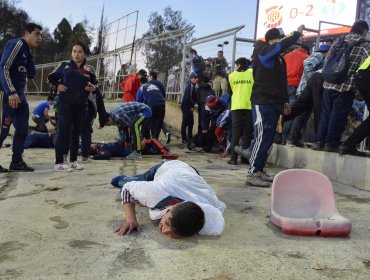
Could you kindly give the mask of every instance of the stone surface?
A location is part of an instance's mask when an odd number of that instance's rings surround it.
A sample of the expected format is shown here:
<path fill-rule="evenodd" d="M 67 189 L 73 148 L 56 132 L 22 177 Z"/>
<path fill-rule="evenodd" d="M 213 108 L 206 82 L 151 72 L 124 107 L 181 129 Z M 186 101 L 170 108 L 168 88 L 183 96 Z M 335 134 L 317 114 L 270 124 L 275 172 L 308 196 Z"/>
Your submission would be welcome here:
<path fill-rule="evenodd" d="M 115 160 L 86 163 L 85 170 L 64 174 L 53 172 L 54 149 L 30 149 L 25 151 L 25 161 L 37 169 L 32 173 L 0 174 L 0 279 L 196 279 L 368 279 L 369 274 L 370 230 L 370 193 L 352 187 L 333 182 L 337 206 L 342 215 L 350 219 L 354 225 L 350 238 L 330 238 L 291 236 L 283 234 L 280 229 L 269 223 L 269 217 L 271 189 L 263 189 L 244 186 L 248 165 L 229 166 L 220 155 L 189 151 L 174 137 L 170 145 L 172 151 L 180 154 L 180 159 L 193 165 L 214 188 L 218 196 L 227 206 L 224 214 L 226 222 L 224 233 L 218 237 L 196 236 L 189 238 L 173 240 L 161 235 L 157 229 L 157 223 L 150 221 L 147 209 L 137 207 L 137 215 L 143 231 L 127 236 L 118 236 L 112 232 L 124 219 L 120 201 L 116 200 L 118 190 L 110 186 L 110 178 L 122 172 L 131 176 L 144 171 L 162 160 L 157 156 L 145 156 L 139 161 Z M 94 140 L 112 141 L 116 132 L 114 128 L 105 128 L 101 130 L 94 129 Z M 0 163 L 6 167 L 10 163 L 11 148 L 0 149 Z M 269 164 L 267 171 L 277 173 L 281 168 Z M 117 104 L 107 102 L 107 107 L 112 108 Z M 31 108 L 36 105 L 36 101 L 31 101 Z"/>

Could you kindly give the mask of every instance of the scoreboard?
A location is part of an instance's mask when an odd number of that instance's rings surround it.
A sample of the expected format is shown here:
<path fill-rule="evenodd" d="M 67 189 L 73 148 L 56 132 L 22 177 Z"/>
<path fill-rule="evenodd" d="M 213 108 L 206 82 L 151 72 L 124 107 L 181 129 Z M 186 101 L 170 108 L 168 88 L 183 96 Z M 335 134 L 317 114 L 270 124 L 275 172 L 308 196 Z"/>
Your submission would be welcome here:
<path fill-rule="evenodd" d="M 263 38 L 268 29 L 276 27 L 277 28 L 283 28 L 285 35 L 296 30 L 299 25 L 304 24 L 306 28 L 315 29 L 316 31 L 319 27 L 319 21 L 323 21 L 352 26 L 352 25 L 356 19 L 356 14 L 359 1 L 353 0 L 274 0 L 258 0 L 257 22 L 255 38 L 259 39 Z M 350 28 L 331 24 L 321 24 L 321 35 L 332 35 L 349 32 Z M 317 33 L 306 32 L 303 34 L 307 37 L 317 35 Z"/>

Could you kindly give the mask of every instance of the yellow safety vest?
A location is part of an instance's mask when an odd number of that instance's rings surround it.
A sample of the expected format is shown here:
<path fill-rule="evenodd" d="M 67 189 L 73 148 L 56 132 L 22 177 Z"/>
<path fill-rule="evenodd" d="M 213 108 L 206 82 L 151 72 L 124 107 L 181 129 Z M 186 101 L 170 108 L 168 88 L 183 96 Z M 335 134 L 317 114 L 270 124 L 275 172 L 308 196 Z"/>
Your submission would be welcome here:
<path fill-rule="evenodd" d="M 370 55 L 361 65 L 357 70 L 356 73 L 360 70 L 365 70 L 369 67 L 370 63 Z"/>
<path fill-rule="evenodd" d="M 250 98 L 251 98 L 252 88 L 254 83 L 253 74 L 253 69 L 247 69 L 246 71 L 238 72 L 240 71 L 235 71 L 229 74 L 229 83 L 232 90 L 231 101 L 231 110 L 247 109 L 251 110 L 252 106 Z"/>

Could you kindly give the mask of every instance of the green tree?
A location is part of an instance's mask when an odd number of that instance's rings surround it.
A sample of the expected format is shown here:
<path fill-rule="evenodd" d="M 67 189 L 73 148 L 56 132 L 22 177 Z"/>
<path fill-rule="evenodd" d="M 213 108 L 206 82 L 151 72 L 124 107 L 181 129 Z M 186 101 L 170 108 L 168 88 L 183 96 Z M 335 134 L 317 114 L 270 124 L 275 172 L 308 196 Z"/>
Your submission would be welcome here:
<path fill-rule="evenodd" d="M 14 38 L 23 36 L 23 31 L 26 24 L 30 19 L 28 14 L 23 10 L 16 7 L 13 2 L 6 0 L 0 0 L 0 49 L 2 49 L 7 41 Z"/>
<path fill-rule="evenodd" d="M 88 32 L 86 28 L 87 24 L 83 22 L 80 22 L 75 25 L 72 31 L 72 33 L 69 44 L 69 52 L 72 48 L 72 45 L 77 42 L 80 42 L 87 46 L 89 48 L 91 44 L 91 39 L 87 32 Z"/>
<path fill-rule="evenodd" d="M 92 31 L 92 27 L 89 27 L 87 20 L 78 23 L 72 28 L 70 23 L 64 17 L 54 31 L 55 48 L 57 52 L 56 56 L 56 60 L 65 60 L 70 58 L 72 46 L 75 42 L 80 42 L 85 44 L 89 49 L 91 44 L 91 39 L 90 35 Z"/>
<path fill-rule="evenodd" d="M 68 54 L 70 53 L 67 49 L 70 39 L 72 35 L 72 30 L 71 26 L 69 22 L 66 18 L 63 18 L 54 31 L 55 48 L 56 52 L 56 60 L 63 60 L 68 58 L 69 56 Z"/>
<path fill-rule="evenodd" d="M 182 58 L 182 52 L 183 46 L 182 37 L 178 37 L 157 42 L 149 40 L 147 41 L 144 40 L 140 47 L 145 58 L 146 62 L 146 67 L 151 70 L 155 70 L 159 72 L 166 72 L 174 66 L 180 65 Z M 156 12 L 151 13 L 148 21 L 150 28 L 143 36 L 144 39 L 150 37 L 159 35 L 168 32 L 190 27 L 192 25 L 182 18 L 182 11 L 172 10 L 171 7 L 166 7 L 162 16 Z M 191 38 L 193 32 L 189 32 L 187 40 Z"/>
<path fill-rule="evenodd" d="M 43 40 L 41 45 L 37 48 L 33 50 L 33 53 L 35 64 L 41 64 L 45 63 L 54 62 L 56 58 L 56 44 L 48 28 L 49 27 L 43 27 Z"/>

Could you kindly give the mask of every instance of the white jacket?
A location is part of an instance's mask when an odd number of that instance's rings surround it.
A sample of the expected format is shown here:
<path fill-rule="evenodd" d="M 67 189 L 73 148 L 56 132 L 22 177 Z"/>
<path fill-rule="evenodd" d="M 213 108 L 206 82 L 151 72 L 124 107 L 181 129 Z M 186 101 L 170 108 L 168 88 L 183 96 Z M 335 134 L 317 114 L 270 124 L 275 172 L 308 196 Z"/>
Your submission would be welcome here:
<path fill-rule="evenodd" d="M 199 234 L 206 235 L 217 235 L 221 234 L 224 228 L 224 219 L 222 213 L 226 207 L 225 204 L 218 199 L 214 191 L 201 176 L 199 176 L 193 168 L 184 162 L 176 160 L 172 160 L 164 163 L 158 168 L 153 181 L 134 181 L 126 183 L 121 191 L 128 190 L 132 197 L 141 204 L 149 208 L 155 207 L 160 201 L 169 196 L 179 198 L 185 201 L 190 201 L 195 203 L 201 207 L 205 214 L 205 224 Z M 160 219 L 167 211 L 169 207 L 163 210 L 151 209 L 149 213 L 152 220 Z"/>

